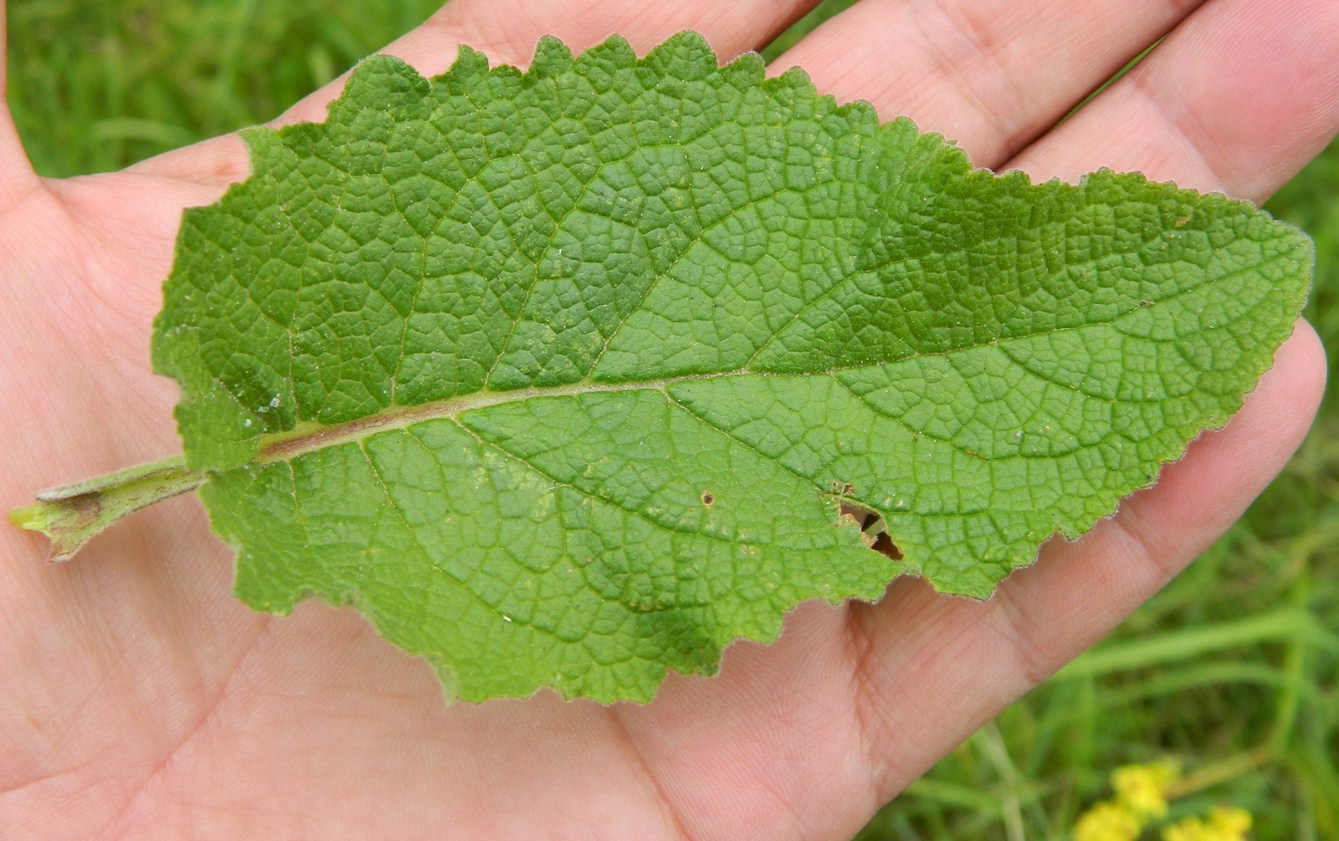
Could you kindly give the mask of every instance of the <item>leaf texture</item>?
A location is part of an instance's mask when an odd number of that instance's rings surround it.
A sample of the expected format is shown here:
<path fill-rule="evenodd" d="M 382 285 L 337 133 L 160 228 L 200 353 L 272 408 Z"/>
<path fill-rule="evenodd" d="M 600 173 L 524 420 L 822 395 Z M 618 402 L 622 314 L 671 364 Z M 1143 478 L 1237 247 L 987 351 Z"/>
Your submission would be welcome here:
<path fill-rule="evenodd" d="M 1246 204 L 1148 182 L 1137 174 L 1094 173 L 1075 186 L 973 170 L 960 150 L 903 119 L 880 125 L 870 107 L 819 97 L 798 70 L 768 80 L 751 54 L 722 67 L 701 37 L 683 33 L 639 59 L 616 37 L 576 58 L 557 40 L 541 41 L 530 69 L 495 68 L 466 48 L 448 73 L 427 81 L 396 59 L 376 56 L 357 68 L 325 124 L 246 132 L 254 173 L 213 206 L 187 212 L 154 341 L 155 368 L 183 384 L 178 418 L 190 466 L 210 475 L 200 492 L 217 532 L 239 549 L 237 595 L 258 609 L 283 612 L 308 595 L 358 607 L 391 642 L 432 662 L 449 690 L 467 699 L 528 695 L 540 686 L 603 700 L 650 698 L 667 670 L 710 673 L 731 640 L 774 638 L 784 611 L 808 597 L 877 599 L 891 577 L 914 572 L 944 591 L 982 597 L 1053 534 L 1080 535 L 1181 452 L 1200 431 L 1227 421 L 1291 330 L 1310 283 L 1310 240 Z"/>

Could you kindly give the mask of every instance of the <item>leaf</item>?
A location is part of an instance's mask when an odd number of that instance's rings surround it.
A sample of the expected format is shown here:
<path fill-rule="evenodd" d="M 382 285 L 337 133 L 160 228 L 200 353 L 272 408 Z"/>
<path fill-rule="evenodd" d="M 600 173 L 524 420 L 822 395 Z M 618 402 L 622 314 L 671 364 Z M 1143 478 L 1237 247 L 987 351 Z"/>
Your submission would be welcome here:
<path fill-rule="evenodd" d="M 914 572 L 944 591 L 982 597 L 1053 534 L 1080 535 L 1207 428 L 1226 422 L 1291 330 L 1307 289 L 1312 254 L 1306 237 L 1241 203 L 1102 171 L 1073 186 L 972 170 L 962 152 L 904 119 L 881 125 L 866 104 L 835 105 L 795 70 L 768 81 L 756 55 L 721 66 L 702 38 L 684 33 L 639 59 L 616 37 L 576 58 L 557 40 L 541 41 L 531 69 L 495 68 L 466 48 L 450 72 L 428 81 L 394 58 L 374 57 L 357 68 L 325 124 L 246 132 L 254 174 L 213 206 L 187 212 L 154 341 L 155 369 L 182 382 L 179 426 L 215 530 L 239 550 L 236 593 L 252 607 L 283 613 L 307 595 L 358 607 L 392 643 L 429 660 L 450 690 L 468 699 L 527 695 L 542 686 L 602 700 L 650 698 L 667 670 L 710 673 L 731 640 L 774 638 L 783 613 L 802 599 L 878 598 L 891 577 Z"/>

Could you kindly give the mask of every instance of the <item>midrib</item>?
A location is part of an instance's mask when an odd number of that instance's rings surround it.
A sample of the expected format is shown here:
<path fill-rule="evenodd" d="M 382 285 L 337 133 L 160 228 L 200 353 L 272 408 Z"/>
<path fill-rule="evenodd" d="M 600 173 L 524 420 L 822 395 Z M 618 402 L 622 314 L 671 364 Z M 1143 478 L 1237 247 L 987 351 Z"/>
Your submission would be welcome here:
<path fill-rule="evenodd" d="M 318 421 L 302 422 L 291 431 L 263 436 L 257 455 L 250 463 L 267 464 L 286 461 L 326 448 L 361 440 L 383 432 L 405 429 L 416 424 L 433 420 L 454 419 L 467 412 L 543 398 L 579 396 L 589 394 L 658 391 L 663 393 L 677 383 L 718 379 L 758 372 L 741 371 L 717 372 L 613 383 L 603 383 L 586 379 L 563 385 L 500 391 L 485 390 L 410 406 L 392 406 L 357 419 L 338 424 L 325 424 Z"/>

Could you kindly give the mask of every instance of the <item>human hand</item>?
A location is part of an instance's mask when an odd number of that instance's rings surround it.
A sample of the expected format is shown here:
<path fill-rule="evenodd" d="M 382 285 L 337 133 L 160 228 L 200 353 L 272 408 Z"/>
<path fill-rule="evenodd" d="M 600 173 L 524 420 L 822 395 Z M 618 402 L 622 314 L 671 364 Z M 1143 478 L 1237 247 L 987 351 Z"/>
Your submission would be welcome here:
<path fill-rule="evenodd" d="M 230 563 L 189 500 L 170 501 L 99 539 L 72 565 L 45 567 L 39 538 L 0 528 L 0 836 L 33 837 L 544 837 L 842 838 L 979 724 L 1111 627 L 1223 530 L 1280 467 L 1302 436 L 1320 395 L 1324 367 L 1314 335 L 1303 325 L 1241 414 L 1080 542 L 1050 544 L 1037 566 L 1013 575 L 987 604 L 936 596 L 916 580 L 897 581 L 880 605 L 802 606 L 775 646 L 735 645 L 716 679 L 670 677 L 654 704 L 601 706 L 549 697 L 446 707 L 425 665 L 394 652 L 352 614 L 309 603 L 281 621 L 249 612 L 229 596 Z M 808 69 L 821 91 L 872 100 L 885 118 L 904 113 L 958 141 L 979 165 L 1067 177 L 1105 165 L 1259 201 L 1317 151 L 1339 125 L 1339 16 L 1329 2 L 1213 2 L 1192 9 L 1151 2 L 1108 11 L 1095 1 L 1061 6 L 962 3 L 919 6 L 864 0 L 783 58 Z M 0 296 L 0 405 L 7 406 L 10 468 L 0 482 L 0 507 L 25 504 L 33 488 L 163 456 L 178 449 L 169 414 L 176 389 L 147 372 L 147 343 L 181 208 L 210 201 L 247 171 L 238 140 L 224 137 L 111 175 L 56 183 L 34 179 L 6 121 L 0 128 Z M 761 45 L 806 3 L 646 4 L 459 0 L 391 49 L 429 74 L 445 68 L 460 40 L 503 62 L 524 63 L 540 34 L 555 34 L 579 48 L 618 31 L 642 51 L 683 27 L 700 30 L 724 57 Z M 1186 17 L 1154 56 L 1073 120 L 1050 128 L 1084 92 Z M 300 105 L 284 119 L 320 119 L 332 88 Z"/>

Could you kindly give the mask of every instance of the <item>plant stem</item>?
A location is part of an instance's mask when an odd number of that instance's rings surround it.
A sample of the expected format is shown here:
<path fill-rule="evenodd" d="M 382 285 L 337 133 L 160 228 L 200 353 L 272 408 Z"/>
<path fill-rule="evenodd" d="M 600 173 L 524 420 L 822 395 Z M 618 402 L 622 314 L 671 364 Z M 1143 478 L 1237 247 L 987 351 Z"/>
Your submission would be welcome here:
<path fill-rule="evenodd" d="M 72 485 L 37 493 L 37 504 L 9 511 L 11 523 L 21 528 L 44 533 L 51 542 L 51 562 L 69 561 L 93 537 L 117 521 L 147 506 L 196 488 L 206 480 L 205 473 L 188 470 L 182 456 L 129 468 Z"/>
<path fill-rule="evenodd" d="M 1202 790 L 1242 775 L 1273 760 L 1275 756 L 1268 745 L 1261 745 L 1249 751 L 1232 756 L 1201 768 L 1168 787 L 1165 793 L 1169 800 Z"/>

